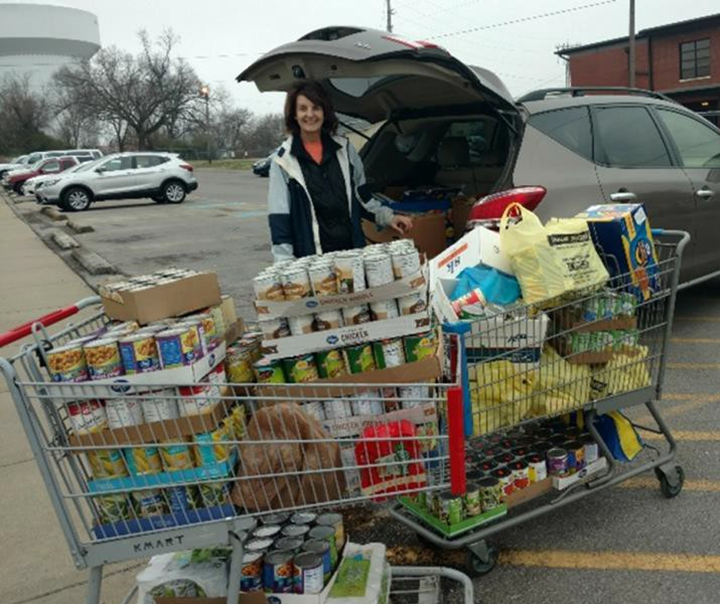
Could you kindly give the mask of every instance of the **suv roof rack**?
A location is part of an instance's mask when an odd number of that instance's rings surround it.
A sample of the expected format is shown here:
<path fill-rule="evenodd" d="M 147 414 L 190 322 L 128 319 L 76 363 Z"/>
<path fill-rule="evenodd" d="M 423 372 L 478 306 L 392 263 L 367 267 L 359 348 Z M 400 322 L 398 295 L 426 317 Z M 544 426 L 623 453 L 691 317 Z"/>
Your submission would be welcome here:
<path fill-rule="evenodd" d="M 574 97 L 585 96 L 587 92 L 602 92 L 634 94 L 671 102 L 676 103 L 674 100 L 660 93 L 640 88 L 636 88 L 613 86 L 600 86 L 584 87 L 573 87 L 551 88 L 541 89 L 527 93 L 517 100 L 519 103 L 544 100 L 549 96 L 570 96 Z"/>

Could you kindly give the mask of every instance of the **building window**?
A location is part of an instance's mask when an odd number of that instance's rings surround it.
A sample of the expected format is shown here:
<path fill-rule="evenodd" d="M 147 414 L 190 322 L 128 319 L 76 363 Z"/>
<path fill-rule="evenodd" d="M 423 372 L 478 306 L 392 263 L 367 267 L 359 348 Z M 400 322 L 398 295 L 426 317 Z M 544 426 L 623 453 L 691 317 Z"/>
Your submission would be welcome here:
<path fill-rule="evenodd" d="M 710 76 L 710 39 L 704 39 L 680 44 L 680 79 L 682 80 Z"/>

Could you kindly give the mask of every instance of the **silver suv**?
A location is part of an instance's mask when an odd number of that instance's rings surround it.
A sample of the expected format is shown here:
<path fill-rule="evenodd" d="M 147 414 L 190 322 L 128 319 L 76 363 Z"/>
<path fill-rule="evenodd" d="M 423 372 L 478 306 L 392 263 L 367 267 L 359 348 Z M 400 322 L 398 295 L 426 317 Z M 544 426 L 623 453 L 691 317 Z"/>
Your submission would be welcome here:
<path fill-rule="evenodd" d="M 552 216 L 571 216 L 595 203 L 643 202 L 654 226 L 687 230 L 693 239 L 683 258 L 683 282 L 705 279 L 720 273 L 720 249 L 715 240 L 720 226 L 720 130 L 703 118 L 659 94 L 629 89 L 580 90 L 574 89 L 542 90 L 515 101 L 499 77 L 487 70 L 466 65 L 435 44 L 407 40 L 386 32 L 355 27 L 331 27 L 317 30 L 267 53 L 239 75 L 238 81 L 253 81 L 260 91 L 287 90 L 300 80 L 313 79 L 322 82 L 343 122 L 360 118 L 373 127 L 371 136 L 360 151 L 371 190 L 393 197 L 404 190 L 431 185 L 460 190 L 477 201 L 470 213 L 470 224 L 498 218 L 510 202 L 518 202 L 536 211 L 543 220 Z"/>
<path fill-rule="evenodd" d="M 40 202 L 59 205 L 67 211 L 82 211 L 88 209 L 92 202 L 114 199 L 125 199 L 150 198 L 159 203 L 181 203 L 188 193 L 198 188 L 198 183 L 194 175 L 192 166 L 174 154 L 155 152 L 137 152 L 135 153 L 120 153 L 107 156 L 95 161 L 92 165 L 81 171 L 69 173 L 49 182 L 36 192 Z"/>

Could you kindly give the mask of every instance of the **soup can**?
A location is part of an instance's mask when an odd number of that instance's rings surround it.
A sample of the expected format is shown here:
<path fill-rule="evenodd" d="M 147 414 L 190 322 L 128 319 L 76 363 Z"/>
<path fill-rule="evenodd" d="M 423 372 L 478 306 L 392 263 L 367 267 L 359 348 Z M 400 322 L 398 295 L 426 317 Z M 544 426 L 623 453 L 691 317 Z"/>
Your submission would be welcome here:
<path fill-rule="evenodd" d="M 75 434 L 79 435 L 84 434 L 89 434 L 102 431 L 108 427 L 108 420 L 104 404 L 98 400 L 86 400 L 88 401 L 68 402 L 66 406 L 71 425 Z"/>
<path fill-rule="evenodd" d="M 319 297 L 338 294 L 337 280 L 334 269 L 333 262 L 329 260 L 327 261 L 319 261 L 312 264 L 308 267 L 308 271 L 314 296 Z"/>
<path fill-rule="evenodd" d="M 318 517 L 317 514 L 310 512 L 297 512 L 292 515 L 290 519 L 290 523 L 298 525 L 313 525 L 316 521 Z"/>
<path fill-rule="evenodd" d="M 305 383 L 319 379 L 318 369 L 315 360 L 315 355 L 311 353 L 283 360 L 284 371 L 289 383 Z"/>
<path fill-rule="evenodd" d="M 404 343 L 402 338 L 393 338 L 375 342 L 372 345 L 377 369 L 382 369 L 396 367 L 405 364 L 406 360 L 404 348 Z"/>
<path fill-rule="evenodd" d="M 109 399 L 105 400 L 105 408 L 109 429 L 116 429 L 138 425 L 144 423 L 144 418 L 141 405 L 137 398 L 133 397 L 123 397 L 125 398 Z"/>
<path fill-rule="evenodd" d="M 159 473 L 163 470 L 161 458 L 157 447 L 151 446 L 149 447 L 126 447 L 123 452 L 128 469 L 131 475 L 136 476 L 150 475 Z"/>
<path fill-rule="evenodd" d="M 376 369 L 375 358 L 374 358 L 372 345 L 367 343 L 357 345 L 348 347 L 344 349 L 345 356 L 347 361 L 347 365 L 351 374 L 357 374 L 371 371 Z"/>
<path fill-rule="evenodd" d="M 402 279 L 419 273 L 421 268 L 420 256 L 418 250 L 408 245 L 403 245 L 391 250 L 391 258 L 395 279 Z"/>
<path fill-rule="evenodd" d="M 599 448 L 598 444 L 594 439 L 590 433 L 581 436 L 581 439 L 580 439 L 584 446 L 584 457 L 585 463 L 589 465 L 589 464 L 593 463 L 599 459 Z"/>
<path fill-rule="evenodd" d="M 466 482 L 466 492 L 464 496 L 464 508 L 467 517 L 472 517 L 480 515 L 482 512 L 482 502 L 480 492 L 480 488 L 478 484 L 471 482 Z"/>
<path fill-rule="evenodd" d="M 283 526 L 281 532 L 284 537 L 288 537 L 301 538 L 305 539 L 311 528 L 308 525 L 290 524 L 287 525 Z"/>
<path fill-rule="evenodd" d="M 363 324 L 371 321 L 371 317 L 368 305 L 360 305 L 358 306 L 347 307 L 342 310 L 343 321 L 345 326 L 350 326 Z"/>
<path fill-rule="evenodd" d="M 324 568 L 322 559 L 316 554 L 308 552 L 304 552 L 295 556 L 293 561 L 294 571 L 294 592 L 298 594 L 320 594 L 324 587 Z"/>
<path fill-rule="evenodd" d="M 334 529 L 335 539 L 335 543 L 337 551 L 340 552 L 345 544 L 345 532 L 342 514 L 332 513 L 326 513 L 317 517 L 316 522 L 316 526 L 329 526 Z"/>
<path fill-rule="evenodd" d="M 109 338 L 91 341 L 84 346 L 84 352 L 90 379 L 93 380 L 105 379 L 119 376 L 123 374 L 123 370 L 117 340 Z"/>
<path fill-rule="evenodd" d="M 528 471 L 530 483 L 534 483 L 539 482 L 547 478 L 547 467 L 544 456 L 539 453 L 533 453 L 528 455 L 524 459 L 528 465 Z"/>
<path fill-rule="evenodd" d="M 280 551 L 276 550 L 265 555 L 263 570 L 263 584 L 266 592 L 273 593 L 292 593 L 294 585 L 293 553 L 288 551 Z"/>
<path fill-rule="evenodd" d="M 514 490 L 520 490 L 525 488 L 530 485 L 529 471 L 529 467 L 527 462 L 523 460 L 518 460 L 509 464 L 508 467 L 512 472 L 514 486 L 513 486 Z"/>
<path fill-rule="evenodd" d="M 266 553 L 272 548 L 273 544 L 273 539 L 269 538 L 261 539 L 256 539 L 251 540 L 246 543 L 244 547 L 245 551 L 252 552 Z"/>
<path fill-rule="evenodd" d="M 263 566 L 264 554 L 261 552 L 244 552 L 242 563 L 242 567 L 240 583 L 240 591 L 246 593 L 257 592 L 263 590 Z"/>
<path fill-rule="evenodd" d="M 307 268 L 298 265 L 297 267 L 289 268 L 283 271 L 281 275 L 281 279 L 284 295 L 286 300 L 299 300 L 306 297 L 310 297 L 312 293 L 309 274 Z"/>
<path fill-rule="evenodd" d="M 514 477 L 513 479 L 512 471 L 504 467 L 499 467 L 491 472 L 491 476 L 498 480 L 502 491 L 502 495 L 503 499 L 513 493 L 514 489 Z"/>
<path fill-rule="evenodd" d="M 565 442 L 564 448 L 567 452 L 567 460 L 568 470 L 571 472 L 576 472 L 581 470 L 585 467 L 584 452 L 584 443 L 579 440 Z"/>
<path fill-rule="evenodd" d="M 256 276 L 253 280 L 253 287 L 255 294 L 256 300 L 275 301 L 280 301 L 285 300 L 285 296 L 281 280 L 279 274 L 274 271 L 264 271 Z"/>
<path fill-rule="evenodd" d="M 492 476 L 488 476 L 478 481 L 478 485 L 483 512 L 491 510 L 500 505 L 503 498 L 503 491 L 502 486 L 497 478 Z"/>
<path fill-rule="evenodd" d="M 260 329 L 263 335 L 265 340 L 272 340 L 291 336 L 290 328 L 287 319 L 283 318 L 276 318 L 274 319 L 263 319 L 258 321 Z"/>
<path fill-rule="evenodd" d="M 160 362 L 154 335 L 148 334 L 135 334 L 120 339 L 118 344 L 124 370 L 126 374 L 135 374 L 155 371 L 160 369 Z"/>
<path fill-rule="evenodd" d="M 147 423 L 176 419 L 179 415 L 178 406 L 174 389 L 164 389 L 146 393 L 138 397 L 139 399 L 145 421 Z"/>
<path fill-rule="evenodd" d="M 288 318 L 287 320 L 291 335 L 294 336 L 306 335 L 312 333 L 314 329 L 315 320 L 313 315 L 304 315 Z"/>
<path fill-rule="evenodd" d="M 189 319 L 199 322 L 206 348 L 206 352 L 212 351 L 220 344 L 221 338 L 216 326 L 215 321 L 211 313 L 207 312 L 194 315 Z"/>
<path fill-rule="evenodd" d="M 414 293 L 397 299 L 399 310 L 401 316 L 413 315 L 419 313 L 424 312 L 427 308 L 426 296 L 423 294 Z"/>
<path fill-rule="evenodd" d="M 398 307 L 397 300 L 392 299 L 388 300 L 370 303 L 370 309 L 373 320 L 377 321 L 398 318 L 400 314 Z"/>
<path fill-rule="evenodd" d="M 402 408 L 405 409 L 421 406 L 433 401 L 430 398 L 430 389 L 426 386 L 414 385 L 412 386 L 404 386 L 397 389 L 399 399 L 400 399 Z"/>
<path fill-rule="evenodd" d="M 282 551 L 288 551 L 294 554 L 302 551 L 305 542 L 302 537 L 281 537 L 275 541 L 272 549 Z"/>
<path fill-rule="evenodd" d="M 334 259 L 334 267 L 337 278 L 338 288 L 338 293 L 345 294 L 366 290 L 364 260 L 362 254 L 356 251 L 351 250 L 343 252 L 337 254 Z"/>
<path fill-rule="evenodd" d="M 568 474 L 568 454 L 563 448 L 552 448 L 547 453 L 548 474 L 555 476 L 562 476 Z"/>
<path fill-rule="evenodd" d="M 387 253 L 378 253 L 364 257 L 365 273 L 368 287 L 377 287 L 391 283 L 395 280 L 391 258 Z"/>
<path fill-rule="evenodd" d="M 312 540 L 304 543 L 302 547 L 303 550 L 317 555 L 321 558 L 323 565 L 323 570 L 324 580 L 327 581 L 331 577 L 333 568 L 332 563 L 331 549 L 329 543 L 324 540 Z"/>
<path fill-rule="evenodd" d="M 54 382 L 83 382 L 89 380 L 89 375 L 84 352 L 83 347 L 81 343 L 71 343 L 64 346 L 53 349 L 47 352 L 47 364 L 51 377 Z"/>
<path fill-rule="evenodd" d="M 316 314 L 314 320 L 314 327 L 315 331 L 325 331 L 339 328 L 344 326 L 343 316 L 340 310 L 329 310 L 327 311 L 323 311 Z"/>
<path fill-rule="evenodd" d="M 253 369 L 259 383 L 286 383 L 286 379 L 281 360 L 270 360 L 262 359 L 253 365 Z"/>
<path fill-rule="evenodd" d="M 255 528 L 255 530 L 251 533 L 252 538 L 261 539 L 276 539 L 278 538 L 282 528 L 280 525 L 262 525 Z"/>
<path fill-rule="evenodd" d="M 351 395 L 350 399 L 353 415 L 358 417 L 380 415 L 384 413 L 383 401 L 380 397 L 380 391 L 374 390 Z"/>
<path fill-rule="evenodd" d="M 434 330 L 430 330 L 416 335 L 406 336 L 403 338 L 405 353 L 405 357 L 408 363 L 416 362 L 435 355 L 437 347 L 437 338 Z"/>
<path fill-rule="evenodd" d="M 88 451 L 86 455 L 90 466 L 92 475 L 96 479 L 107 479 L 127 477 L 128 473 L 127 467 L 123 456 L 120 449 L 99 449 Z"/>
<path fill-rule="evenodd" d="M 317 367 L 319 377 L 324 379 L 337 377 L 348 374 L 345 356 L 342 350 L 335 349 L 331 350 L 318 352 L 315 356 Z"/>
<path fill-rule="evenodd" d="M 330 548 L 331 566 L 334 570 L 338 560 L 338 552 L 336 544 L 335 528 L 332 526 L 315 526 L 308 534 L 308 540 L 313 541 L 318 540 L 327 542 Z"/>

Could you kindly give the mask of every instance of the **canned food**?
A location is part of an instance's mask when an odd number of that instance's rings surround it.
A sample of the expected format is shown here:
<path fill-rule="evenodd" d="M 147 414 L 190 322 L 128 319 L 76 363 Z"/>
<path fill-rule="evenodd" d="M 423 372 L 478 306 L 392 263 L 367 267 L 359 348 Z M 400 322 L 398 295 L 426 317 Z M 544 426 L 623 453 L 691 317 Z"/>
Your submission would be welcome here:
<path fill-rule="evenodd" d="M 330 549 L 331 567 L 334 569 L 338 560 L 338 552 L 336 544 L 335 529 L 333 526 L 315 526 L 308 534 L 309 540 L 314 541 L 318 540 L 327 542 Z"/>
<path fill-rule="evenodd" d="M 380 396 L 380 392 L 376 390 L 374 391 L 368 391 L 349 396 L 352 408 L 353 415 L 358 417 L 369 416 L 382 415 L 384 412 L 383 402 Z"/>
<path fill-rule="evenodd" d="M 262 590 L 263 586 L 263 566 L 264 554 L 261 552 L 245 552 L 243 556 L 240 583 L 240 592 L 257 592 Z"/>
<path fill-rule="evenodd" d="M 309 334 L 313 332 L 314 325 L 315 321 L 314 316 L 310 314 L 311 315 L 304 315 L 288 318 L 288 323 L 290 330 L 292 336 L 296 336 Z"/>
<path fill-rule="evenodd" d="M 371 317 L 368 305 L 360 305 L 358 306 L 347 307 L 342 310 L 343 321 L 345 326 L 350 326 L 363 324 L 371 321 Z"/>
<path fill-rule="evenodd" d="M 193 452 L 196 465 L 199 467 L 223 462 L 227 460 L 229 456 L 230 447 L 228 443 L 229 439 L 227 431 L 224 426 L 222 426 L 212 431 L 195 435 L 194 439 Z"/>
<path fill-rule="evenodd" d="M 131 495 L 136 505 L 136 508 L 139 516 L 145 518 L 153 516 L 166 514 L 167 510 L 161 491 L 158 489 L 146 489 L 148 490 L 133 491 Z"/>
<path fill-rule="evenodd" d="M 221 334 L 216 324 L 214 315 L 209 312 L 194 315 L 194 318 L 200 321 L 206 342 L 208 351 L 214 350 L 222 341 L 224 334 Z"/>
<path fill-rule="evenodd" d="M 562 476 L 568 474 L 568 454 L 563 448 L 552 448 L 547 453 L 547 458 L 548 474 L 555 476 Z"/>
<path fill-rule="evenodd" d="M 345 544 L 345 534 L 342 514 L 332 513 L 326 513 L 317 517 L 316 522 L 317 526 L 328 526 L 333 527 L 335 534 L 335 543 L 337 551 L 341 551 Z"/>
<path fill-rule="evenodd" d="M 141 424 L 144 422 L 144 418 L 141 405 L 137 399 L 133 397 L 125 397 L 127 398 L 109 399 L 105 401 L 105 408 L 109 429 L 117 429 Z"/>
<path fill-rule="evenodd" d="M 192 496 L 191 487 L 181 486 L 173 486 L 164 489 L 165 495 L 167 499 L 169 509 L 171 514 L 182 516 L 196 507 L 195 503 Z"/>
<path fill-rule="evenodd" d="M 310 531 L 310 527 L 307 525 L 290 524 L 283 527 L 281 532 L 284 537 L 305 538 L 309 531 Z"/>
<path fill-rule="evenodd" d="M 212 483 L 203 483 L 198 485 L 199 501 L 206 507 L 213 507 L 225 505 L 231 502 L 229 489 L 227 484 L 222 482 L 214 482 Z"/>
<path fill-rule="evenodd" d="M 120 494 L 109 494 L 92 497 L 96 506 L 99 519 L 101 524 L 110 524 L 130 520 L 131 518 L 130 503 L 126 495 Z"/>
<path fill-rule="evenodd" d="M 582 435 L 580 439 L 584 446 L 583 456 L 586 464 L 590 464 L 593 463 L 599 459 L 599 448 L 598 444 L 594 439 L 590 433 Z"/>
<path fill-rule="evenodd" d="M 497 479 L 501 488 L 503 498 L 511 495 L 514 489 L 514 481 L 512 471 L 503 467 L 492 470 L 491 475 L 493 478 Z"/>
<path fill-rule="evenodd" d="M 440 510 L 439 517 L 440 521 L 450 526 L 458 524 L 463 520 L 463 502 L 462 497 L 453 495 L 450 491 L 445 491 L 440 494 Z"/>
<path fill-rule="evenodd" d="M 545 460 L 542 454 L 538 453 L 534 453 L 526 456 L 524 459 L 528 466 L 528 474 L 531 485 L 533 483 L 539 482 L 547 478 L 547 468 Z"/>
<path fill-rule="evenodd" d="M 403 339 L 405 351 L 405 356 L 408 363 L 416 362 L 432 356 L 435 354 L 437 347 L 437 340 L 435 330 L 431 330 L 417 335 L 405 336 Z"/>
<path fill-rule="evenodd" d="M 252 368 L 252 363 L 250 347 L 242 345 L 236 345 L 228 348 L 226 353 L 225 368 L 229 382 L 235 384 L 240 384 L 251 383 L 255 381 L 255 377 Z"/>
<path fill-rule="evenodd" d="M 259 320 L 259 325 L 265 339 L 270 340 L 291 336 L 290 328 L 287 319 L 283 318 L 276 318 L 274 319 L 267 319 Z"/>
<path fill-rule="evenodd" d="M 405 386 L 397 388 L 398 396 L 401 401 L 402 408 L 405 409 L 421 406 L 430 401 L 430 389 L 426 386 Z"/>
<path fill-rule="evenodd" d="M 263 584 L 266 592 L 275 593 L 292 593 L 294 585 L 293 553 L 286 551 L 277 551 L 277 550 L 265 555 L 263 570 Z"/>
<path fill-rule="evenodd" d="M 304 412 L 318 421 L 321 422 L 327 419 L 324 408 L 323 403 L 319 401 L 308 401 L 301 404 Z"/>
<path fill-rule="evenodd" d="M 281 275 L 281 279 L 282 287 L 286 300 L 297 300 L 311 296 L 312 292 L 310 280 L 307 268 L 299 266 L 285 270 Z"/>
<path fill-rule="evenodd" d="M 280 277 L 276 272 L 265 271 L 256 276 L 253 280 L 253 287 L 255 294 L 256 300 L 278 301 L 285 300 L 285 296 Z"/>
<path fill-rule="evenodd" d="M 126 464 L 120 450 L 118 449 L 101 449 L 88 451 L 86 455 L 90 466 L 92 475 L 96 479 L 102 479 L 119 478 L 128 476 L 128 472 Z"/>
<path fill-rule="evenodd" d="M 271 361 L 271 360 L 262 359 L 253 365 L 253 369 L 259 383 L 286 383 L 286 378 L 284 373 L 282 361 L 278 360 Z"/>
<path fill-rule="evenodd" d="M 376 365 L 378 369 L 397 367 L 406 363 L 405 357 L 403 338 L 393 338 L 372 343 Z"/>
<path fill-rule="evenodd" d="M 305 542 L 303 546 L 303 550 L 314 554 L 321 558 L 323 566 L 323 574 L 326 581 L 331 577 L 333 568 L 330 544 L 325 540 L 313 540 Z"/>
<path fill-rule="evenodd" d="M 334 259 L 334 267 L 338 284 L 338 293 L 345 294 L 358 292 L 366 289 L 365 278 L 364 260 L 362 255 L 356 251 L 346 251 L 337 254 Z"/>
<path fill-rule="evenodd" d="M 483 512 L 491 510 L 500 505 L 503 497 L 503 491 L 502 486 L 497 478 L 492 476 L 488 476 L 480 480 L 478 484 Z"/>
<path fill-rule="evenodd" d="M 402 279 L 419 273 L 421 267 L 419 251 L 413 247 L 404 245 L 391 249 L 391 260 L 394 273 L 395 279 Z"/>
<path fill-rule="evenodd" d="M 466 492 L 464 496 L 464 508 L 467 516 L 472 517 L 480 515 L 482 512 L 482 503 L 480 493 L 480 488 L 478 484 L 469 481 L 466 485 Z"/>
<path fill-rule="evenodd" d="M 128 447 L 123 450 L 126 464 L 131 475 L 136 476 L 161 473 L 162 469 L 162 461 L 157 447 L 152 446 L 150 447 Z"/>
<path fill-rule="evenodd" d="M 249 541 L 245 544 L 245 550 L 249 552 L 257 552 L 264 553 L 269 551 L 273 544 L 273 539 L 265 538 L 267 539 L 253 539 Z"/>
<path fill-rule="evenodd" d="M 351 374 L 358 374 L 377 369 L 373 353 L 372 345 L 368 343 L 364 343 L 355 346 L 351 346 L 344 349 L 345 355 L 347 360 L 347 364 Z"/>
<path fill-rule="evenodd" d="M 281 531 L 282 526 L 278 525 L 263 525 L 256 528 L 252 533 L 252 537 L 258 539 L 274 539 L 278 536 Z"/>
<path fill-rule="evenodd" d="M 209 384 L 200 384 L 192 386 L 184 386 L 178 388 L 179 396 L 177 403 L 180 417 L 186 417 L 205 414 L 211 412 L 216 404 L 218 403 L 220 394 L 217 386 Z"/>
<path fill-rule="evenodd" d="M 227 331 L 227 326 L 225 325 L 225 321 L 222 310 L 222 305 L 215 305 L 217 306 L 210 307 L 207 311 L 213 319 L 219 343 L 224 339 Z"/>
<path fill-rule="evenodd" d="M 146 373 L 160 369 L 160 362 L 154 335 L 150 334 L 136 334 L 118 340 L 118 344 L 123 367 L 126 374 Z"/>
<path fill-rule="evenodd" d="M 480 470 L 474 469 L 475 470 L 470 470 L 466 472 L 466 477 L 468 481 L 476 482 L 480 480 L 486 476 L 485 473 Z"/>
<path fill-rule="evenodd" d="M 96 380 L 116 377 L 123 374 L 123 370 L 118 347 L 117 341 L 113 339 L 103 339 L 93 341 L 84 345 L 84 352 L 89 374 L 90 380 Z"/>
<path fill-rule="evenodd" d="M 393 299 L 394 300 L 388 300 L 370 303 L 370 308 L 372 319 L 376 321 L 391 319 L 396 318 L 400 316 L 397 301 Z"/>
<path fill-rule="evenodd" d="M 492 458 L 497 462 L 498 466 L 506 465 L 511 463 L 515 461 L 515 457 L 512 453 L 508 452 L 504 452 Z"/>
<path fill-rule="evenodd" d="M 387 253 L 379 253 L 364 257 L 365 273 L 368 287 L 377 287 L 391 283 L 395 280 L 391 258 Z"/>
<path fill-rule="evenodd" d="M 157 391 L 146 393 L 138 397 L 145 421 L 147 423 L 176 419 L 179 415 L 177 402 L 175 399 L 175 393 L 173 389 L 164 389 Z"/>
<path fill-rule="evenodd" d="M 582 470 L 585 466 L 584 453 L 584 443 L 578 440 L 575 440 L 565 443 L 564 448 L 567 452 L 567 462 L 569 472 L 574 472 Z"/>
<path fill-rule="evenodd" d="M 401 316 L 413 315 L 419 313 L 424 312 L 427 308 L 426 296 L 423 294 L 414 293 L 397 299 L 399 310 Z"/>
<path fill-rule="evenodd" d="M 315 331 L 323 331 L 340 328 L 344 326 L 343 316 L 340 310 L 329 310 L 315 314 L 314 327 Z"/>
<path fill-rule="evenodd" d="M 314 524 L 317 519 L 317 514 L 310 512 L 296 512 L 290 519 L 290 523 L 298 525 L 310 525 Z"/>
<path fill-rule="evenodd" d="M 83 382 L 89 380 L 89 375 L 82 344 L 80 343 L 71 343 L 67 345 L 47 351 L 47 361 L 48 367 L 51 377 L 54 382 Z"/>
<path fill-rule="evenodd" d="M 526 488 L 530 484 L 528 463 L 523 460 L 518 460 L 509 464 L 508 467 L 512 472 L 514 486 L 514 490 L 520 490 Z"/>
<path fill-rule="evenodd" d="M 264 515 L 260 517 L 261 524 L 266 525 L 283 525 L 288 521 L 290 517 L 289 513 L 281 512 L 283 513 L 276 513 Z"/>
<path fill-rule="evenodd" d="M 308 272 L 310 279 L 313 293 L 315 297 L 320 297 L 337 294 L 338 292 L 337 281 L 334 269 L 333 263 L 330 259 L 329 261 L 319 261 L 313 264 L 308 267 Z"/>
<path fill-rule="evenodd" d="M 294 591 L 298 594 L 320 594 L 324 586 L 324 572 L 323 561 L 318 555 L 309 552 L 305 552 L 295 556 L 293 561 L 294 571 Z"/>
<path fill-rule="evenodd" d="M 318 369 L 316 364 L 314 355 L 312 353 L 288 359 L 284 359 L 283 362 L 284 371 L 290 383 L 306 383 L 319 379 Z"/>
<path fill-rule="evenodd" d="M 273 549 L 275 550 L 292 552 L 293 554 L 297 553 L 302 550 L 304 543 L 304 539 L 300 537 L 281 537 L 274 542 Z"/>
<path fill-rule="evenodd" d="M 349 418 L 353 416 L 351 402 L 346 399 L 335 399 L 337 400 L 326 401 L 324 405 L 326 418 L 328 420 L 340 420 Z"/>
<path fill-rule="evenodd" d="M 345 356 L 341 350 L 333 349 L 316 353 L 315 357 L 317 366 L 318 376 L 323 379 L 339 377 L 348 374 Z"/>
<path fill-rule="evenodd" d="M 193 468 L 193 463 L 189 445 L 183 440 L 169 441 L 161 444 L 160 449 L 160 453 L 164 468 L 168 471 L 184 470 Z"/>
<path fill-rule="evenodd" d="M 174 328 L 158 333 L 155 337 L 161 365 L 163 369 L 179 367 L 192 364 L 196 359 L 196 352 L 199 341 L 199 335 L 196 329 Z"/>
<path fill-rule="evenodd" d="M 89 434 L 102 431 L 108 427 L 108 421 L 104 405 L 101 401 L 95 400 L 86 400 L 88 401 L 68 402 L 66 405 L 71 425 L 76 435 Z"/>

